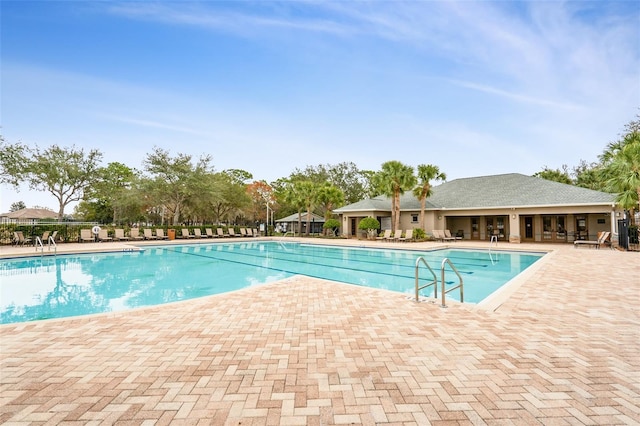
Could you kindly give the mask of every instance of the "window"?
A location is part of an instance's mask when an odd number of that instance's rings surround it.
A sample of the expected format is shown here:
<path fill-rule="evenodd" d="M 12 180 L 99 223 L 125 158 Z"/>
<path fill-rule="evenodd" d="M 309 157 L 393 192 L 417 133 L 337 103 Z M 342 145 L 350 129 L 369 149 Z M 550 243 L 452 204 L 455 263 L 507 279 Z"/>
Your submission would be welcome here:
<path fill-rule="evenodd" d="M 412 223 L 417 223 L 418 221 L 418 214 L 414 214 L 410 215 L 412 216 Z"/>

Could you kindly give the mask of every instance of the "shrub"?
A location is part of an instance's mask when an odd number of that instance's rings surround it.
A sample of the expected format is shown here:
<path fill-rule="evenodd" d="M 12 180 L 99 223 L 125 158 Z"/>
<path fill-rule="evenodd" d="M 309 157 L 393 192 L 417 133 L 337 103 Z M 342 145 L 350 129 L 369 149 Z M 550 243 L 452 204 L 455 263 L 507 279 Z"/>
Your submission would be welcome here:
<path fill-rule="evenodd" d="M 376 230 L 380 228 L 380 224 L 378 220 L 374 218 L 370 217 L 368 217 L 363 219 L 359 222 L 358 229 L 363 230 L 369 231 L 372 230 Z"/>
<path fill-rule="evenodd" d="M 426 237 L 426 233 L 423 229 L 419 228 L 413 230 L 413 235 L 414 239 L 419 240 L 424 240 Z"/>
<path fill-rule="evenodd" d="M 380 223 L 376 218 L 368 217 L 363 219 L 359 222 L 358 229 L 366 231 L 368 238 L 373 238 L 377 235 L 377 231 L 380 227 Z"/>
<path fill-rule="evenodd" d="M 323 225 L 323 229 L 327 230 L 331 230 L 335 237 L 340 226 L 340 221 L 336 219 L 328 219 Z"/>

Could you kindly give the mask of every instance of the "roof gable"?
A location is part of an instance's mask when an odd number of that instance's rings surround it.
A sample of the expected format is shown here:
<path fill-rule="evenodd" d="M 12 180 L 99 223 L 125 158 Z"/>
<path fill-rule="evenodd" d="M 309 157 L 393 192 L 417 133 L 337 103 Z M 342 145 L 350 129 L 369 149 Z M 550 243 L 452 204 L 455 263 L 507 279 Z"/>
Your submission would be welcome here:
<path fill-rule="evenodd" d="M 561 206 L 578 205 L 599 205 L 614 204 L 616 195 L 515 173 L 507 174 L 455 179 L 432 188 L 432 195 L 426 199 L 426 210 L 451 209 L 475 209 L 509 207 Z M 360 201 L 334 210 L 335 214 L 356 211 L 391 211 L 391 201 L 389 197 L 381 196 Z M 401 198 L 401 211 L 417 211 L 421 209 L 419 200 L 413 195 L 411 191 L 407 191 Z"/>
<path fill-rule="evenodd" d="M 477 208 L 570 205 L 613 204 L 615 199 L 615 195 L 539 178 L 515 173 L 508 174 L 456 179 L 442 184 L 433 189 L 433 194 L 429 199 L 433 204 L 443 208 Z"/>

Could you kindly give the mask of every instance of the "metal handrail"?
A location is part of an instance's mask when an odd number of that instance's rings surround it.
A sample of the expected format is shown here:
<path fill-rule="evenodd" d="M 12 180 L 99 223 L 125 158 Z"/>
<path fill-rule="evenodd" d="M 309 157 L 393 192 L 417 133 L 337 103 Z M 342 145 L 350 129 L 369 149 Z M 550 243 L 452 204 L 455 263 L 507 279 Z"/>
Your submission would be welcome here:
<path fill-rule="evenodd" d="M 53 237 L 54 236 L 49 236 L 48 241 L 48 246 L 49 252 L 51 249 L 52 244 L 54 248 L 54 252 L 57 253 L 57 245 Z"/>
<path fill-rule="evenodd" d="M 437 300 L 437 277 L 435 273 L 426 260 L 422 257 L 417 257 L 415 264 L 415 301 L 418 302 L 419 300 L 419 291 L 434 284 L 434 296 Z M 421 261 L 429 270 L 433 276 L 433 281 L 419 288 L 419 265 Z"/>
<path fill-rule="evenodd" d="M 37 236 L 35 242 L 35 247 L 36 253 L 38 250 L 38 246 L 40 246 L 40 249 L 42 253 L 44 248 L 42 240 L 40 236 Z"/>
<path fill-rule="evenodd" d="M 443 258 L 441 265 L 441 272 L 442 306 L 443 308 L 446 307 L 445 298 L 446 294 L 456 289 L 460 288 L 460 302 L 462 303 L 464 302 L 463 297 L 463 279 L 457 269 L 453 264 L 448 258 Z M 459 278 L 459 284 L 456 286 L 449 289 L 445 291 L 445 266 L 447 263 Z"/>

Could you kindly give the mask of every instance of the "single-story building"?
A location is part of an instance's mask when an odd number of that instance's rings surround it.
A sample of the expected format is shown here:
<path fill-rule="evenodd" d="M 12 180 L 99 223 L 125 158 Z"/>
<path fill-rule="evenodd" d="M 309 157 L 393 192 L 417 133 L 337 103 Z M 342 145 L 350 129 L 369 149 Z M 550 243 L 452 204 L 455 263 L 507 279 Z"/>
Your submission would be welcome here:
<path fill-rule="evenodd" d="M 547 180 L 540 178 L 513 173 L 506 174 L 456 179 L 431 188 L 433 193 L 426 201 L 425 220 L 425 230 L 428 235 L 434 230 L 448 229 L 453 233 L 471 240 L 489 240 L 493 237 L 501 241 L 518 242 L 549 242 L 568 243 L 577 240 L 595 240 L 599 231 L 610 231 L 617 238 L 617 219 L 621 219 L 623 212 L 616 206 L 615 195 Z M 333 211 L 341 216 L 342 232 L 344 236 L 357 236 L 358 222 L 364 217 L 375 217 L 380 221 L 382 229 L 391 229 L 391 199 L 384 195 L 350 204 Z M 408 190 L 400 199 L 400 228 L 406 230 L 420 227 L 420 201 Z"/>
<path fill-rule="evenodd" d="M 16 211 L 0 214 L 0 223 L 7 224 L 34 224 L 44 220 L 57 219 L 58 214 L 52 210 L 40 208 L 24 208 Z"/>
<path fill-rule="evenodd" d="M 280 232 L 293 232 L 294 234 L 298 234 L 298 229 L 299 217 L 298 213 L 296 213 L 286 217 L 276 220 L 276 232 L 280 226 Z M 323 217 L 312 213 L 310 217 L 310 227 L 309 234 L 321 234 L 323 231 L 323 227 L 325 220 Z M 302 229 L 301 234 L 306 234 L 307 218 L 307 213 L 305 212 L 300 214 L 301 224 Z"/>

